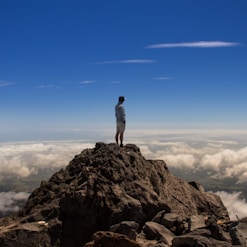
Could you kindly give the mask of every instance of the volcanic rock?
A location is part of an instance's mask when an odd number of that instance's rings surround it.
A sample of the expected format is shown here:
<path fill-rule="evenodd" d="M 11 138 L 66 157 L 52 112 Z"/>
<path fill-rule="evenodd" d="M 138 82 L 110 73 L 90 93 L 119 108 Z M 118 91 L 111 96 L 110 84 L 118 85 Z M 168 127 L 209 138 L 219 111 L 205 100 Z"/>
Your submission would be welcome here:
<path fill-rule="evenodd" d="M 201 243 L 206 247 L 219 242 L 224 246 L 231 246 L 232 242 L 229 234 L 230 224 L 227 210 L 218 196 L 212 193 L 205 192 L 201 185 L 194 182 L 188 183 L 176 177 L 170 173 L 165 162 L 161 160 L 148 160 L 143 157 L 138 147 L 132 144 L 128 144 L 122 148 L 115 144 L 96 143 L 95 148 L 83 150 L 80 154 L 76 155 L 66 168 L 56 173 L 47 181 L 42 181 L 40 187 L 33 191 L 23 209 L 15 216 L 0 220 L 0 246 L 55 246 L 67 247 L 98 246 L 174 246 L 196 246 L 190 243 Z M 207 229 L 206 220 L 209 216 L 228 223 L 223 229 L 229 235 L 229 240 L 223 239 L 215 239 L 210 229 Z M 245 239 L 242 235 L 245 224 L 237 226 L 237 222 L 231 235 L 243 246 Z M 200 219 L 200 223 L 193 227 L 194 231 L 190 230 L 191 219 Z M 201 221 L 205 218 L 205 224 Z"/>

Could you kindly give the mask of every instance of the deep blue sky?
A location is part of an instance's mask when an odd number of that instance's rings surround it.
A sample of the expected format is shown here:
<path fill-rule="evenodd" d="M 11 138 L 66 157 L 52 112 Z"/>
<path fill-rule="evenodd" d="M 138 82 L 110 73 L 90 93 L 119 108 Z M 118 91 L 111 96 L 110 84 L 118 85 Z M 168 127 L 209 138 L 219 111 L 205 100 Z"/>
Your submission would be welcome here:
<path fill-rule="evenodd" d="M 71 1 L 65 0 L 1 0 L 0 5 L 0 111 L 1 115 L 0 128 L 1 140 L 24 140 L 37 137 L 47 139 L 52 132 L 59 132 L 62 138 L 72 130 L 84 131 L 95 128 L 111 128 L 115 124 L 114 107 L 120 94 L 127 97 L 125 104 L 129 128 L 151 128 L 156 127 L 171 128 L 245 128 L 247 121 L 246 113 L 247 101 L 246 93 L 247 85 L 247 14 L 247 0 L 187 0 L 117 0 L 75 0 Z"/>

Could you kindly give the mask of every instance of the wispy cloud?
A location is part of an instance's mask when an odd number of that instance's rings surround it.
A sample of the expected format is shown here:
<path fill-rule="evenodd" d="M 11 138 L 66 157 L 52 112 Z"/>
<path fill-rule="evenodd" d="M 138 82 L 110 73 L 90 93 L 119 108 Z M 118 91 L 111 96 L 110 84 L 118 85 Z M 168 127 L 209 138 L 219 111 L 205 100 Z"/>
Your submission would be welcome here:
<path fill-rule="evenodd" d="M 5 87 L 10 86 L 15 84 L 15 83 L 2 80 L 0 80 L 0 87 Z"/>
<path fill-rule="evenodd" d="M 153 79 L 158 80 L 170 80 L 174 78 L 169 77 L 157 77 Z"/>
<path fill-rule="evenodd" d="M 44 89 L 51 88 L 55 88 L 57 89 L 60 88 L 52 84 L 48 84 L 48 85 L 43 84 L 36 87 L 39 89 Z"/>
<path fill-rule="evenodd" d="M 96 82 L 93 80 L 83 80 L 85 81 L 81 81 L 80 84 L 91 84 Z"/>
<path fill-rule="evenodd" d="M 116 60 L 108 61 L 96 62 L 96 64 L 142 64 L 153 63 L 157 62 L 156 60 L 144 59 L 131 59 L 127 60 Z"/>
<path fill-rule="evenodd" d="M 150 45 L 145 48 L 175 48 L 179 47 L 196 48 L 211 48 L 226 47 L 240 46 L 240 43 L 236 42 L 214 41 L 198 41 L 196 42 L 175 43 L 163 43 Z"/>

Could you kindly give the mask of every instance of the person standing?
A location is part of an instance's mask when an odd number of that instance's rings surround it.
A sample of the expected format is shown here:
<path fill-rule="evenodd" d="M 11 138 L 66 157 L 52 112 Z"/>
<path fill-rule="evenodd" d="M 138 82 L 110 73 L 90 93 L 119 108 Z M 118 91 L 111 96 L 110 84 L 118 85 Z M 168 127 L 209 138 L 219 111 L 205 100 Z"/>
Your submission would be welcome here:
<path fill-rule="evenodd" d="M 126 122 L 125 107 L 124 109 L 123 103 L 125 100 L 124 96 L 119 96 L 119 99 L 117 105 L 115 107 L 116 125 L 116 132 L 115 139 L 117 144 L 119 144 L 119 138 L 120 140 L 120 147 L 123 147 L 123 140 L 125 128 Z"/>

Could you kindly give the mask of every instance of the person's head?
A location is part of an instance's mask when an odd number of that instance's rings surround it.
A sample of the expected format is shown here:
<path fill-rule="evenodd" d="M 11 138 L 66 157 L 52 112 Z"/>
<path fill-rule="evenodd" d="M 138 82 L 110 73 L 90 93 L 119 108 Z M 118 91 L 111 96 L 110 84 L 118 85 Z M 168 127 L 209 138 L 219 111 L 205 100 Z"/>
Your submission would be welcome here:
<path fill-rule="evenodd" d="M 119 96 L 119 102 L 122 103 L 125 101 L 125 100 L 124 96 Z"/>

